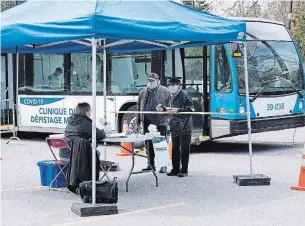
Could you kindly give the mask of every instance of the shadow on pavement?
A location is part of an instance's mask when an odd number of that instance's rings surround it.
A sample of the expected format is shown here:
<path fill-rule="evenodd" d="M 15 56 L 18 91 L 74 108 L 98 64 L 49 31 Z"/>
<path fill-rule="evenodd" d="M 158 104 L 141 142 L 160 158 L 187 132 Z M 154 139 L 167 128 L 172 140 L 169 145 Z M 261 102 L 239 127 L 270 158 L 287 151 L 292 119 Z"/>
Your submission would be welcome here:
<path fill-rule="evenodd" d="M 222 141 L 207 141 L 209 142 L 204 142 L 197 146 L 192 146 L 191 151 L 193 153 L 211 153 L 215 152 L 220 153 L 248 153 L 249 147 L 247 142 Z M 266 152 L 292 150 L 298 149 L 302 149 L 304 145 L 305 144 L 299 143 L 286 143 L 264 142 L 254 142 L 256 143 L 252 143 L 252 146 L 253 152 Z"/>

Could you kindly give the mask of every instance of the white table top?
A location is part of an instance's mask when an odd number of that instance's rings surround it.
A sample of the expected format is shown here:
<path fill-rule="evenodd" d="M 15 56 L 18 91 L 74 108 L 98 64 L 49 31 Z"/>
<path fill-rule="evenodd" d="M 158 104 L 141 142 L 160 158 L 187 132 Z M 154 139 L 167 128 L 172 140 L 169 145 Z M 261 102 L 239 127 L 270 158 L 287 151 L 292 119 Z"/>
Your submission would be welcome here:
<path fill-rule="evenodd" d="M 110 142 L 114 143 L 121 142 L 139 142 L 147 140 L 150 140 L 154 137 L 147 135 L 142 135 L 138 134 L 138 135 L 133 134 L 129 135 L 119 134 L 115 133 L 117 134 L 106 134 L 106 138 L 103 139 L 102 142 Z M 64 138 L 64 134 L 53 134 L 55 135 L 51 135 L 48 137 L 57 138 Z"/>
<path fill-rule="evenodd" d="M 117 134 L 107 134 L 106 137 L 101 141 L 108 142 L 115 142 L 113 143 L 120 142 L 139 142 L 147 140 L 151 140 L 152 138 L 153 137 L 142 135 L 137 135 L 133 134 L 129 135 Z"/>

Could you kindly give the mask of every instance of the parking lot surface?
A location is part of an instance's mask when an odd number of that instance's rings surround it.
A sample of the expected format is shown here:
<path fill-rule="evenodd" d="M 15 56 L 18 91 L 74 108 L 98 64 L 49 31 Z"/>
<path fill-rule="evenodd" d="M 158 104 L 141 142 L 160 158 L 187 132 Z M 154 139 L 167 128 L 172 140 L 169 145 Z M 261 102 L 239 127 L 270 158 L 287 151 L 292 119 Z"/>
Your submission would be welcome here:
<path fill-rule="evenodd" d="M 119 151 L 119 147 L 115 145 L 107 148 L 108 159 L 119 163 L 120 171 L 109 173 L 118 178 L 119 188 L 118 215 L 81 218 L 70 211 L 73 202 L 81 202 L 80 196 L 62 191 L 50 191 L 45 187 L 40 186 L 40 180 L 39 169 L 36 162 L 53 158 L 44 140 L 38 139 L 22 139 L 20 143 L 14 140 L 10 144 L 6 144 L 7 139 L 1 139 L 1 154 L 3 158 L 1 162 L 1 218 L 3 226 L 24 225 L 176 225 L 305 225 L 304 205 L 305 201 L 305 192 L 291 191 L 290 186 L 297 185 L 305 136 L 305 127 L 297 130 L 295 138 L 293 143 L 294 130 L 287 130 L 253 135 L 253 153 L 254 173 L 261 173 L 271 177 L 271 186 L 258 186 L 240 187 L 233 182 L 233 174 L 249 174 L 249 162 L 247 140 L 247 136 L 242 136 L 224 139 L 196 147 L 190 157 L 189 176 L 185 178 L 169 177 L 163 174 L 158 174 L 159 180 L 159 187 L 155 187 L 154 178 L 152 174 L 135 175 L 130 178 L 129 193 L 125 189 L 125 183 L 131 164 L 131 157 L 120 157 L 114 154 Z M 136 158 L 136 168 L 140 169 L 146 166 L 146 159 Z M 99 148 L 103 157 L 103 147 Z"/>

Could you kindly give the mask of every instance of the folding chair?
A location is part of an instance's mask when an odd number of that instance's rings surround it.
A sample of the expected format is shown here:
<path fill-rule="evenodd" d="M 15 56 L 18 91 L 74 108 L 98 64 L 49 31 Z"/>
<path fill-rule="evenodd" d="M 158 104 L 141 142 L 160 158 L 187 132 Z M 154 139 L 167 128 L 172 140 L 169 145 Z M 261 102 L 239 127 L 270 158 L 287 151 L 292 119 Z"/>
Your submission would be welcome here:
<path fill-rule="evenodd" d="M 102 177 L 101 176 L 99 180 L 102 180 L 105 176 L 108 180 L 109 181 L 110 181 L 109 177 L 107 176 L 109 175 L 107 175 L 110 170 L 112 166 L 112 165 L 116 164 L 113 162 L 104 160 L 100 160 L 100 168 L 103 172 L 104 173 Z"/>
<path fill-rule="evenodd" d="M 58 160 L 53 150 L 53 149 L 57 149 L 68 148 L 71 152 L 71 150 L 66 140 L 65 140 L 61 138 L 50 138 L 50 137 L 45 139 L 51 152 L 55 160 L 55 162 L 59 168 L 60 170 L 60 171 L 55 177 L 52 181 L 49 187 L 49 191 L 50 190 L 52 185 L 59 175 L 62 174 L 65 178 L 67 184 L 68 182 L 67 177 L 64 173 L 63 170 L 68 166 L 69 162 L 64 162 L 60 160 Z"/>

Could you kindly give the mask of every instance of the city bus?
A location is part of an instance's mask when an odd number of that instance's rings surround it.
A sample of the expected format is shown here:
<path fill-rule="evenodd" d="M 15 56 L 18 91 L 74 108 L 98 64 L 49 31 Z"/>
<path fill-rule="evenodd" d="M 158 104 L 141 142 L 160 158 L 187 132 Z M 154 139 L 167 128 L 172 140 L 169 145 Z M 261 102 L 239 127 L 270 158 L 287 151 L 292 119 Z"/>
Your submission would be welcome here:
<path fill-rule="evenodd" d="M 174 77 L 181 78 L 184 88 L 192 97 L 197 114 L 192 115 L 194 124 L 193 141 L 198 142 L 243 134 L 247 134 L 246 105 L 246 93 L 244 71 L 243 43 L 226 43 L 221 45 L 142 52 L 107 54 L 107 112 L 107 129 L 121 132 L 123 121 L 127 120 L 131 125 L 135 117 L 135 114 L 123 114 L 118 111 L 132 111 L 136 110 L 137 97 L 141 89 L 147 85 L 147 73 L 155 72 L 159 74 L 161 84 L 166 86 L 169 78 Z M 241 18 L 236 19 L 245 21 L 247 25 L 247 49 L 252 133 L 279 130 L 304 126 L 304 68 L 298 48 L 284 24 L 279 22 L 261 19 Z M 18 84 L 17 92 L 12 92 L 17 103 L 17 126 L 19 131 L 30 131 L 50 133 L 63 133 L 68 117 L 74 113 L 76 104 L 85 101 L 91 104 L 91 53 L 66 53 L 64 54 L 19 54 L 19 61 L 16 60 L 16 54 L 8 54 L 1 56 L 5 60 L 9 59 L 6 69 L 8 77 L 15 79 Z M 97 53 L 97 126 L 103 129 L 103 54 Z M 17 67 L 19 72 L 16 78 Z M 15 62 L 19 62 L 18 68 Z"/>

